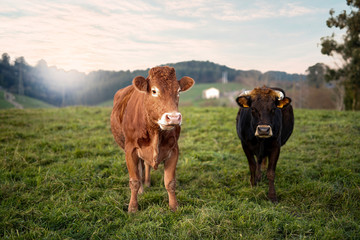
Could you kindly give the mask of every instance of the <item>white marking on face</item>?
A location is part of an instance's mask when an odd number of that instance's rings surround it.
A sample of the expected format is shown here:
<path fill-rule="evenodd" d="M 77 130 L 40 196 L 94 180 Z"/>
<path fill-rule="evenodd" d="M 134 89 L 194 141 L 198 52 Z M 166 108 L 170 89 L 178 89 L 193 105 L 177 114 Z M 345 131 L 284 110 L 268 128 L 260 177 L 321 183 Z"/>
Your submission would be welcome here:
<path fill-rule="evenodd" d="M 179 97 L 180 95 L 181 89 L 180 86 L 177 92 L 177 96 Z"/>
<path fill-rule="evenodd" d="M 169 130 L 173 129 L 175 125 L 181 126 L 182 120 L 181 113 L 177 112 L 174 112 L 170 113 L 164 113 L 161 118 L 162 119 L 158 120 L 158 124 L 162 130 Z M 170 115 L 170 119 L 169 117 Z"/>
<path fill-rule="evenodd" d="M 151 93 L 153 97 L 158 97 L 160 92 L 158 88 L 154 86 L 154 87 L 151 88 Z"/>

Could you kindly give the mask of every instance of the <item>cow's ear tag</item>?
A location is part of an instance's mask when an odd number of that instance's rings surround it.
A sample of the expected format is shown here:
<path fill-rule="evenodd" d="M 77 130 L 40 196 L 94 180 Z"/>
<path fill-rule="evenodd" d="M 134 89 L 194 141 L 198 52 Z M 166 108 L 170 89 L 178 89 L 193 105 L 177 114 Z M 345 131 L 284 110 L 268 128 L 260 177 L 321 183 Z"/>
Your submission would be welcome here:
<path fill-rule="evenodd" d="M 287 105 L 291 103 L 291 99 L 287 97 L 286 97 L 283 99 L 278 101 L 277 107 L 280 108 L 282 108 Z"/>
<path fill-rule="evenodd" d="M 146 92 L 148 88 L 148 81 L 142 76 L 138 76 L 133 79 L 133 83 L 134 87 L 139 91 L 142 91 Z"/>
<path fill-rule="evenodd" d="M 249 106 L 249 99 L 247 97 L 243 96 L 240 96 L 236 98 L 236 101 L 239 106 L 243 108 L 248 108 Z"/>

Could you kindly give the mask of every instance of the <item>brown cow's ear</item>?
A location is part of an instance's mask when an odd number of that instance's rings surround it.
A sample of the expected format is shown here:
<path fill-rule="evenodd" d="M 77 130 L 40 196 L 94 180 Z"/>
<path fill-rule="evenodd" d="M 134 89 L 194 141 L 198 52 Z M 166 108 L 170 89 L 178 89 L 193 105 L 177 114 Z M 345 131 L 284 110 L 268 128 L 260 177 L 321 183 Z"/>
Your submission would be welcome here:
<path fill-rule="evenodd" d="M 277 106 L 279 108 L 284 108 L 282 107 L 286 106 L 291 103 L 291 99 L 289 97 L 285 97 L 284 99 L 278 101 Z"/>
<path fill-rule="evenodd" d="M 194 84 L 196 82 L 191 78 L 186 76 L 182 78 L 177 82 L 179 82 L 180 88 L 182 92 L 189 90 Z"/>
<path fill-rule="evenodd" d="M 134 78 L 132 84 L 133 82 L 133 86 L 139 91 L 144 91 L 146 92 L 148 88 L 148 82 L 145 78 L 141 76 L 138 76 Z"/>
<path fill-rule="evenodd" d="M 236 101 L 239 106 L 243 108 L 248 108 L 250 105 L 250 97 L 246 96 L 240 96 L 236 98 Z"/>

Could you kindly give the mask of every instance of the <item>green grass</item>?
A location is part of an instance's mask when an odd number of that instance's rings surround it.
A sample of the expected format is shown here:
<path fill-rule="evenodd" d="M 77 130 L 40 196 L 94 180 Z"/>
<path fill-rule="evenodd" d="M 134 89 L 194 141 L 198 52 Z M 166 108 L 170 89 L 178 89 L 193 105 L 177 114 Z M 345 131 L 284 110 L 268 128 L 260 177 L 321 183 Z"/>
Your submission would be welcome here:
<path fill-rule="evenodd" d="M 54 106 L 50 104 L 44 102 L 30 97 L 14 94 L 15 98 L 15 101 L 22 105 L 25 108 L 53 108 Z M 5 109 L 14 108 L 16 107 L 4 99 L 4 91 L 2 90 L 0 90 L 0 109 Z"/>
<path fill-rule="evenodd" d="M 2 90 L 0 90 L 0 109 L 5 109 L 14 108 L 14 106 L 12 104 L 5 100 L 4 95 L 4 91 Z"/>
<path fill-rule="evenodd" d="M 47 103 L 40 100 L 35 99 L 30 97 L 20 95 L 16 95 L 15 93 L 15 101 L 22 105 L 25 108 L 52 108 L 56 107 L 52 105 Z"/>
<path fill-rule="evenodd" d="M 190 91 L 185 92 L 181 93 L 180 102 L 181 104 L 186 105 L 193 105 L 198 106 L 205 102 L 202 98 L 202 94 L 203 90 L 213 87 L 219 89 L 221 93 L 229 91 L 240 91 L 243 87 L 244 86 L 238 83 L 229 83 L 225 84 L 219 83 L 205 83 L 201 84 L 196 84 L 192 87 Z"/>
<path fill-rule="evenodd" d="M 89 107 L 71 107 L 56 109 L 0 110 L 0 239 L 7 239 L 360 239 L 360 159 L 359 155 L 360 137 L 360 112 L 295 110 L 295 130 L 289 141 L 282 149 L 276 172 L 276 186 L 279 202 L 275 206 L 266 197 L 268 188 L 265 174 L 261 184 L 254 188 L 250 187 L 248 165 L 235 132 L 235 120 L 237 109 L 216 107 L 211 108 L 181 107 L 184 120 L 180 141 L 180 157 L 177 168 L 177 196 L 180 206 L 176 213 L 169 211 L 166 191 L 163 185 L 163 166 L 152 172 L 152 186 L 145 189 L 145 193 L 139 197 L 139 213 L 127 214 L 130 191 L 128 187 L 128 175 L 123 153 L 115 143 L 110 132 L 109 119 L 111 108 Z"/>

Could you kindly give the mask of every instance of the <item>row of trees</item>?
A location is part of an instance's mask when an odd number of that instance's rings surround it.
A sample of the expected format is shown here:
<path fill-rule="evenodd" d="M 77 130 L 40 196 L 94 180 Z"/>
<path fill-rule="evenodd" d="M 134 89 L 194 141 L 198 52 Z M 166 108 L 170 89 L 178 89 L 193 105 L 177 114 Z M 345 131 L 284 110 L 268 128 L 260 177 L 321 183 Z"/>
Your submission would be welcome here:
<path fill-rule="evenodd" d="M 75 71 L 66 72 L 53 67 L 49 67 L 43 59 L 34 67 L 28 65 L 24 58 L 17 58 L 12 65 L 10 62 L 10 56 L 5 53 L 0 60 L 0 86 L 14 93 L 22 94 L 45 101 L 56 106 L 81 105 L 94 105 L 112 99 L 114 94 L 118 89 L 131 84 L 132 79 L 138 75 L 146 76 L 148 70 L 110 72 L 112 71 L 97 71 L 86 74 Z M 178 77 L 188 75 L 193 77 L 197 83 L 203 83 L 218 82 L 222 81 L 223 73 L 227 72 L 227 82 L 238 82 L 250 88 L 263 85 L 282 87 L 293 99 L 294 106 L 301 108 L 333 108 L 342 109 L 344 93 L 343 88 L 338 84 L 333 84 L 326 83 L 325 78 L 327 68 L 324 64 L 318 63 L 308 68 L 308 75 L 289 74 L 282 72 L 276 72 L 272 71 L 264 73 L 255 70 L 245 71 L 232 69 L 227 67 L 210 62 L 189 61 L 172 64 L 168 64 L 176 69 Z"/>
<path fill-rule="evenodd" d="M 0 86 L 10 92 L 35 98 L 46 102 L 56 106 L 81 105 L 94 105 L 112 98 L 116 90 L 130 84 L 132 79 L 137 75 L 143 75 L 147 71 L 133 71 L 135 72 L 125 71 L 116 72 L 110 71 L 97 71 L 86 74 L 75 71 L 66 71 L 53 67 L 49 67 L 44 60 L 40 60 L 37 65 L 33 67 L 26 63 L 25 59 L 22 57 L 15 59 L 14 63 L 11 64 L 10 57 L 7 53 L 3 53 L 0 62 Z"/>
<path fill-rule="evenodd" d="M 47 102 L 56 106 L 79 105 L 94 105 L 112 99 L 117 89 L 130 85 L 133 78 L 138 75 L 147 76 L 149 70 L 125 71 L 97 71 L 86 74 L 75 71 L 66 72 L 55 67 L 49 67 L 44 60 L 40 60 L 35 67 L 28 65 L 23 57 L 17 58 L 12 65 L 8 54 L 4 53 L 0 62 L 0 86 L 11 92 L 28 96 Z M 243 82 L 241 83 L 255 82 L 259 84 L 266 84 L 271 81 L 299 81 L 305 77 L 301 75 L 275 71 L 263 73 L 255 70 L 245 71 L 232 69 L 225 66 L 206 61 L 187 61 L 168 65 L 173 66 L 176 70 L 178 78 L 185 76 L 190 76 L 194 78 L 197 83 L 208 83 L 221 82 L 223 73 L 227 72 L 227 80 L 230 82 Z"/>
<path fill-rule="evenodd" d="M 299 81 L 304 78 L 304 75 L 298 74 L 289 74 L 285 72 L 277 71 L 270 71 L 263 73 L 259 71 L 255 70 L 237 70 L 230 68 L 226 66 L 207 61 L 188 61 L 184 62 L 180 62 L 175 64 L 166 64 L 172 66 L 176 69 L 176 74 L 179 76 L 190 76 L 195 79 L 197 83 L 207 83 L 220 82 L 222 79 L 222 75 L 225 71 L 227 74 L 227 78 L 229 82 L 237 82 L 256 81 L 260 82 L 283 81 Z"/>

